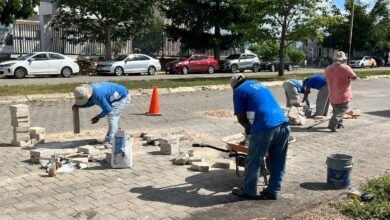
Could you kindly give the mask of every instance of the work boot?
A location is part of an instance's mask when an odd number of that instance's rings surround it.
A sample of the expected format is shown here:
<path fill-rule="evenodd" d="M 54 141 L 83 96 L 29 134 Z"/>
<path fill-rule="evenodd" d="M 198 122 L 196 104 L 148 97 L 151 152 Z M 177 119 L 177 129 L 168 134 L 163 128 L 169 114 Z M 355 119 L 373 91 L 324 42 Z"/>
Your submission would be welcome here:
<path fill-rule="evenodd" d="M 232 191 L 232 194 L 239 197 L 247 199 L 254 200 L 259 199 L 259 196 L 255 195 L 253 196 L 246 193 L 245 191 L 238 187 L 234 187 Z"/>
<path fill-rule="evenodd" d="M 336 132 L 336 128 L 329 126 L 328 125 L 328 130 L 329 128 L 331 132 Z"/>
<path fill-rule="evenodd" d="M 341 123 L 340 122 L 337 126 L 337 129 L 344 128 L 344 125 Z"/>
<path fill-rule="evenodd" d="M 260 191 L 259 199 L 262 200 L 277 200 L 277 196 L 268 192 L 265 188 L 261 193 Z"/>
<path fill-rule="evenodd" d="M 288 143 L 292 143 L 296 142 L 296 138 L 294 136 L 290 135 L 288 139 Z"/>

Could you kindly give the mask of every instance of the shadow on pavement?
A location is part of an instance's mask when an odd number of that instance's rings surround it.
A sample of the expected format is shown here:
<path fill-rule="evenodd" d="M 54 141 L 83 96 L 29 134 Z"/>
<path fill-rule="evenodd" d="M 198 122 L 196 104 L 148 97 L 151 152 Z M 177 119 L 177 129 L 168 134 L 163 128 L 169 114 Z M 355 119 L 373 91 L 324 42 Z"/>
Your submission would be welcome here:
<path fill-rule="evenodd" d="M 11 143 L 0 143 L 0 147 L 13 147 Z"/>
<path fill-rule="evenodd" d="M 234 170 L 213 170 L 209 172 L 199 173 L 186 178 L 185 183 L 158 188 L 153 186 L 139 187 L 132 188 L 128 191 L 135 193 L 142 194 L 137 197 L 142 200 L 163 202 L 175 205 L 179 205 L 191 207 L 204 207 L 241 201 L 242 200 L 230 193 L 233 187 L 239 186 L 241 179 L 235 176 Z"/>
<path fill-rule="evenodd" d="M 365 112 L 365 114 L 368 114 L 376 116 L 385 117 L 389 117 L 390 119 L 390 110 L 384 110 L 382 111 L 377 111 L 369 112 Z"/>
<path fill-rule="evenodd" d="M 303 182 L 305 183 L 301 183 L 300 186 L 302 188 L 310 190 L 319 191 L 332 190 L 334 190 L 330 188 L 327 184 L 328 183 L 320 182 Z"/>

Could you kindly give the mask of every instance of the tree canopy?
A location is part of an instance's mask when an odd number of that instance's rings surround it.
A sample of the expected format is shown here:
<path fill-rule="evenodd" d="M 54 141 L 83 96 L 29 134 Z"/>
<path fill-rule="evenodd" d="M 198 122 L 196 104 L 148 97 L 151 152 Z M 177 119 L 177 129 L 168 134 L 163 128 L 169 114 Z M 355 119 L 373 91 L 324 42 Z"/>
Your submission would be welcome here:
<path fill-rule="evenodd" d="M 17 19 L 21 19 L 19 18 L 25 19 L 29 17 L 35 13 L 34 9 L 40 2 L 40 0 L 11 0 L 3 1 L 5 0 L 0 0 L 0 24 L 8 25 L 12 23 Z"/>
<path fill-rule="evenodd" d="M 161 0 L 160 9 L 163 13 L 165 17 L 172 22 L 168 25 L 167 24 L 166 30 L 168 37 L 174 40 L 180 40 L 184 47 L 188 49 L 205 49 L 214 48 L 214 58 L 219 59 L 220 53 L 220 49 L 226 49 L 241 43 L 241 35 L 233 31 L 232 27 L 237 24 L 244 22 L 248 19 L 238 1 L 234 0 Z"/>
<path fill-rule="evenodd" d="M 111 59 L 111 41 L 125 41 L 137 36 L 142 35 L 147 30 L 154 18 L 153 16 L 155 0 L 85 0 L 81 1 L 77 0 L 54 0 L 58 8 L 58 13 L 53 24 L 54 28 L 62 28 L 67 40 L 77 44 L 81 44 L 89 40 L 95 40 L 99 42 L 105 43 L 106 53 L 106 59 Z"/>

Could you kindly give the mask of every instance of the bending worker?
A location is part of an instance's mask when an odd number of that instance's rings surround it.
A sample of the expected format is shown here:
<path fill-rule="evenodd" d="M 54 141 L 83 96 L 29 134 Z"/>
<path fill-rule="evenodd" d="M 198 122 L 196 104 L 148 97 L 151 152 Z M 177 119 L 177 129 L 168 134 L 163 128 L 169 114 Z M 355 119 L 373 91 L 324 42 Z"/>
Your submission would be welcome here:
<path fill-rule="evenodd" d="M 300 100 L 300 98 L 299 93 L 304 94 L 305 90 L 304 89 L 303 84 L 301 80 L 291 79 L 284 82 L 283 85 L 286 97 L 286 107 L 291 107 L 293 106 L 298 107 L 302 107 L 303 105 Z M 306 99 L 306 104 L 309 108 L 310 106 L 310 104 L 308 99 Z"/>
<path fill-rule="evenodd" d="M 327 114 L 327 107 L 326 107 L 328 103 L 328 86 L 325 77 L 322 75 L 316 75 L 311 77 L 307 78 L 303 81 L 304 95 L 303 100 L 302 98 L 302 103 L 308 100 L 308 97 L 311 92 L 311 88 L 319 90 L 318 91 L 316 101 L 316 109 L 315 113 L 312 117 L 319 117 L 326 116 Z"/>
<path fill-rule="evenodd" d="M 234 108 L 234 112 L 237 117 L 239 123 L 245 128 L 245 132 L 249 137 L 249 147 L 247 155 L 247 162 L 245 170 L 245 178 L 240 188 L 235 187 L 232 192 L 235 195 L 252 199 L 275 200 L 280 190 L 285 170 L 286 157 L 288 146 L 288 140 L 290 133 L 290 128 L 283 111 L 269 89 L 262 84 L 252 81 L 246 80 L 242 74 L 235 74 L 231 79 L 230 84 L 234 91 L 233 96 Z M 270 161 L 270 178 L 268 187 L 261 192 L 259 196 L 257 194 L 257 188 L 259 176 L 264 157 L 268 150 Z"/>
<path fill-rule="evenodd" d="M 73 109 L 78 108 L 85 108 L 97 105 L 102 109 L 102 112 L 91 119 L 91 123 L 94 124 L 98 122 L 101 118 L 108 117 L 108 125 L 109 123 L 108 131 L 105 138 L 104 144 L 107 148 L 109 143 L 111 146 L 114 142 L 114 137 L 117 131 L 120 117 L 126 106 L 130 102 L 131 98 L 127 88 L 123 86 L 114 83 L 108 82 L 99 82 L 88 85 L 89 84 L 84 84 L 75 88 L 74 93 L 75 99 L 75 103 L 72 107 Z"/>

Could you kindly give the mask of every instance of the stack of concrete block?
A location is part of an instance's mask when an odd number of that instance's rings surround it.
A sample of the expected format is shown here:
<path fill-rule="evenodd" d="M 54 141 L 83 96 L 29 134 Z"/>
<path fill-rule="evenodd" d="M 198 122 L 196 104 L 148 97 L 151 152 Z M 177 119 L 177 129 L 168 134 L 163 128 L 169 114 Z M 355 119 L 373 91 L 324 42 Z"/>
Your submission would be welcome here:
<path fill-rule="evenodd" d="M 170 155 L 174 154 L 176 155 L 180 153 L 179 144 L 179 138 L 174 136 L 171 136 L 169 137 L 162 138 L 159 140 L 160 144 L 160 152 L 161 154 Z"/>
<path fill-rule="evenodd" d="M 38 163 L 41 161 L 39 160 L 51 158 L 55 153 L 53 150 L 49 149 L 34 149 L 30 151 L 30 161 L 33 163 Z"/>
<path fill-rule="evenodd" d="M 13 127 L 13 137 L 12 144 L 17 146 L 22 147 L 26 146 L 30 144 L 30 117 L 29 112 L 28 105 L 20 104 L 16 105 L 13 105 L 9 106 L 9 107 L 11 114 L 11 124 Z"/>
<path fill-rule="evenodd" d="M 32 144 L 43 143 L 45 142 L 45 128 L 41 127 L 31 127 L 29 131 L 31 142 Z"/>

